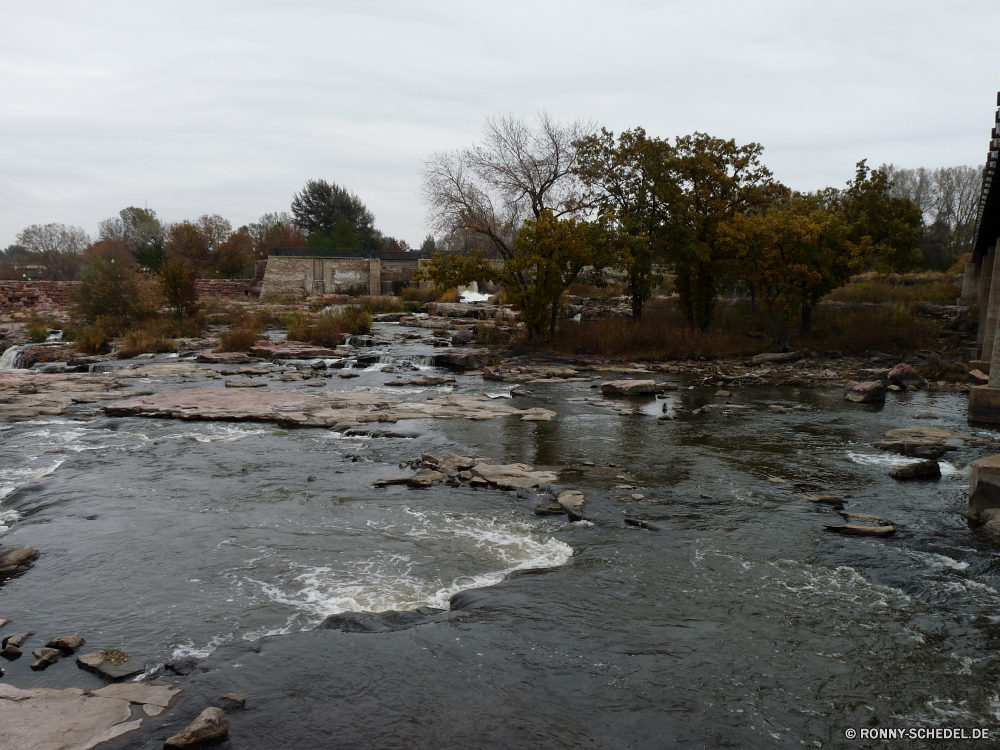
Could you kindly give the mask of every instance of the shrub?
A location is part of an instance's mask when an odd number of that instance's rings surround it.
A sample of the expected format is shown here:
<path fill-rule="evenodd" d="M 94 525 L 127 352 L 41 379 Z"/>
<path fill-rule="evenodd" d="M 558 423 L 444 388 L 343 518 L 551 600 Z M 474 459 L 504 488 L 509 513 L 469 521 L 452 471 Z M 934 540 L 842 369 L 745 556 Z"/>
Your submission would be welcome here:
<path fill-rule="evenodd" d="M 391 295 L 382 295 L 378 296 L 364 296 L 359 299 L 362 309 L 371 314 L 395 312 L 399 312 L 403 311 L 403 299 Z"/>
<path fill-rule="evenodd" d="M 496 326 L 486 323 L 477 323 L 475 327 L 477 343 L 481 345 L 497 345 L 505 343 L 509 340 L 509 336 L 505 336 L 498 330 Z"/>
<path fill-rule="evenodd" d="M 438 302 L 447 303 L 456 303 L 460 301 L 460 295 L 457 289 L 453 288 L 445 291 L 438 295 L 437 300 Z"/>
<path fill-rule="evenodd" d="M 221 333 L 219 338 L 220 342 L 214 351 L 221 352 L 247 352 L 255 344 L 258 339 L 259 335 L 257 331 L 249 328 L 235 328 Z"/>
<path fill-rule="evenodd" d="M 116 322 L 117 332 L 154 314 L 161 301 L 158 286 L 152 279 L 143 276 L 126 264 L 115 259 L 106 260 L 94 255 L 82 270 L 80 283 L 73 295 L 77 316 L 92 324 L 99 318 L 106 318 Z"/>
<path fill-rule="evenodd" d="M 340 344 L 344 334 L 360 335 L 370 333 L 372 318 L 369 313 L 357 307 L 349 306 L 334 310 L 330 310 L 312 319 L 297 313 L 287 319 L 287 339 L 297 341 L 303 341 L 322 346 L 334 347 Z"/>
<path fill-rule="evenodd" d="M 77 351 L 86 354 L 98 354 L 107 352 L 110 348 L 109 343 L 114 334 L 109 330 L 109 323 L 114 324 L 106 318 L 99 318 L 92 323 L 75 331 L 74 341 Z"/>
<path fill-rule="evenodd" d="M 52 322 L 51 320 L 40 318 L 32 318 L 27 324 L 27 334 L 30 341 L 34 343 L 40 343 L 45 341 L 48 337 Z"/>
<path fill-rule="evenodd" d="M 162 353 L 176 351 L 176 346 L 172 339 L 164 336 L 152 328 L 137 328 L 126 333 L 122 338 L 117 351 L 118 358 L 123 359 L 133 358 L 144 353 Z"/>
<path fill-rule="evenodd" d="M 433 288 L 421 289 L 415 286 L 406 287 L 402 292 L 402 299 L 407 302 L 425 303 L 438 300 L 439 291 Z"/>
<path fill-rule="evenodd" d="M 193 264 L 184 258 L 173 258 L 165 263 L 161 268 L 159 274 L 159 283 L 162 294 L 169 306 L 173 308 L 178 319 L 195 314 L 198 309 L 198 296 L 195 283 L 198 275 L 198 270 Z"/>

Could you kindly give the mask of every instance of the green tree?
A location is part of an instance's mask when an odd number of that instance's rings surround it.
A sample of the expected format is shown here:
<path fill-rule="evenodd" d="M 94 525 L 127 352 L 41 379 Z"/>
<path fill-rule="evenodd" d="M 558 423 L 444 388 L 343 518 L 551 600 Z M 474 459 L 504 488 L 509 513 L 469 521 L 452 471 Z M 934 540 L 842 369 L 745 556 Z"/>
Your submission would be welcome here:
<path fill-rule="evenodd" d="M 892 184 L 887 170 L 867 168 L 865 159 L 857 164 L 855 179 L 849 182 L 841 198 L 846 220 L 849 226 L 848 238 L 857 245 L 871 245 L 873 267 L 880 272 L 890 271 L 903 273 L 920 266 L 923 259 L 919 247 L 923 229 L 921 210 L 908 198 L 892 195 Z"/>
<path fill-rule="evenodd" d="M 309 247 L 338 247 L 343 248 L 364 247 L 371 250 L 380 250 L 383 243 L 382 235 L 374 228 L 374 216 L 357 195 L 338 185 L 321 180 L 308 180 L 304 188 L 293 196 L 291 207 L 295 222 L 311 238 Z M 329 244 L 322 244 L 321 235 L 329 239 Z"/>
<path fill-rule="evenodd" d="M 701 133 L 676 138 L 674 150 L 676 173 L 682 196 L 677 209 L 674 242 L 671 251 L 676 271 L 676 285 L 682 308 L 690 324 L 702 330 L 706 329 L 711 320 L 720 282 L 725 278 L 727 267 L 733 258 L 729 247 L 719 243 L 719 227 L 738 214 L 764 211 L 787 191 L 772 179 L 772 173 L 759 161 L 764 148 L 755 143 L 738 146 L 734 140 L 724 140 Z"/>
<path fill-rule="evenodd" d="M 426 273 L 435 283 L 448 288 L 478 281 L 491 281 L 502 285 L 512 307 L 521 313 L 521 319 L 533 340 L 541 339 L 547 323 L 550 334 L 555 333 L 560 297 L 569 285 L 573 283 L 585 267 L 601 267 L 607 262 L 610 244 L 604 228 L 599 225 L 569 217 L 558 218 L 548 209 L 542 211 L 538 219 L 530 219 L 525 222 L 516 240 L 516 253 L 502 261 L 490 261 L 482 252 L 468 255 L 435 254 Z"/>
<path fill-rule="evenodd" d="M 165 248 L 166 233 L 154 210 L 130 206 L 120 211 L 119 216 L 104 220 L 99 225 L 99 240 L 104 241 L 121 241 L 127 246 L 139 265 L 155 272 L 167 259 Z"/>
<path fill-rule="evenodd" d="M 626 275 L 631 297 L 633 319 L 640 319 L 645 302 L 662 279 L 659 269 L 666 260 L 669 247 L 676 243 L 678 231 L 677 210 L 682 198 L 676 170 L 674 149 L 668 141 L 648 137 L 642 128 L 622 132 L 616 141 L 613 133 L 605 130 L 580 141 L 580 165 L 577 172 L 587 184 L 590 192 L 584 202 L 595 207 L 612 222 L 617 234 L 619 251 L 615 263 Z"/>
<path fill-rule="evenodd" d="M 159 301 L 156 286 L 129 265 L 113 257 L 108 259 L 95 253 L 88 255 L 81 272 L 80 283 L 73 293 L 77 315 L 90 324 L 99 318 L 111 320 L 120 331 L 154 314 Z"/>

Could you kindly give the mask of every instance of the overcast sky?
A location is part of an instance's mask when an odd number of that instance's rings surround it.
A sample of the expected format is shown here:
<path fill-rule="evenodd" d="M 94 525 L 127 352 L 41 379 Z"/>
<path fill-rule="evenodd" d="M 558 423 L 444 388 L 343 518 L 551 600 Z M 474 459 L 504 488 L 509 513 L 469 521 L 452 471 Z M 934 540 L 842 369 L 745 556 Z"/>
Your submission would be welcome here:
<path fill-rule="evenodd" d="M 487 116 L 511 113 L 529 118 L 542 109 L 561 120 L 590 120 L 616 131 L 637 126 L 664 137 L 699 131 L 765 145 L 764 161 L 786 185 L 802 190 L 844 185 L 860 158 L 912 167 L 978 164 L 985 158 L 1000 79 L 1000 2 L 737 0 L 518 2 L 323 1 L 63 2 L 3 0 L 0 17 L 0 248 L 31 223 L 64 222 L 95 233 L 98 222 L 128 205 L 148 206 L 169 222 L 217 212 L 238 226 L 271 211 L 288 210 L 292 195 L 310 178 L 325 178 L 354 190 L 372 210 L 381 231 L 418 245 L 427 232 L 420 190 L 421 165 L 433 151 L 462 147 L 476 141 Z"/>

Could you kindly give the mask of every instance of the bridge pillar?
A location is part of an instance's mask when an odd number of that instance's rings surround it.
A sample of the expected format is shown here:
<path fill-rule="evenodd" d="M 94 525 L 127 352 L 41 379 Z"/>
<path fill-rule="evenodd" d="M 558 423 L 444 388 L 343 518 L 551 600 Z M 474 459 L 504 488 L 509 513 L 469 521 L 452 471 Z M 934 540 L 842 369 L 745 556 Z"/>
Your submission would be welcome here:
<path fill-rule="evenodd" d="M 961 294 L 961 299 L 963 303 L 970 304 L 976 300 L 978 287 L 977 280 L 978 282 L 976 263 L 970 262 L 965 264 Z"/>
<path fill-rule="evenodd" d="M 377 296 L 381 294 L 381 260 L 378 258 L 370 258 L 369 269 L 369 294 L 373 296 Z"/>

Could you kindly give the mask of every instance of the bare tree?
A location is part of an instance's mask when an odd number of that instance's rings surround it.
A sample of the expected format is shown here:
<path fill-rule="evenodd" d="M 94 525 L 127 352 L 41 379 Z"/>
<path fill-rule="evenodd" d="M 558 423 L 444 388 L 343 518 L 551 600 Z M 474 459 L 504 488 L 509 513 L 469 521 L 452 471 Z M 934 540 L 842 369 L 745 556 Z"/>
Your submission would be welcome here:
<path fill-rule="evenodd" d="M 508 116 L 487 119 L 482 142 L 457 151 L 434 154 L 426 164 L 423 176 L 423 196 L 428 207 L 430 228 L 447 238 L 459 239 L 474 236 L 487 240 L 489 248 L 502 259 L 514 258 L 517 233 L 526 219 L 538 219 L 544 210 L 550 210 L 555 218 L 583 210 L 581 184 L 573 174 L 578 162 L 577 142 L 594 132 L 593 125 L 578 123 L 562 125 L 542 112 L 533 126 L 521 118 Z"/>
<path fill-rule="evenodd" d="M 55 223 L 30 225 L 17 235 L 17 244 L 38 257 L 40 262 L 44 266 L 46 278 L 53 280 L 67 280 L 75 278 L 78 272 L 80 256 L 90 242 L 90 238 L 82 228 Z"/>

